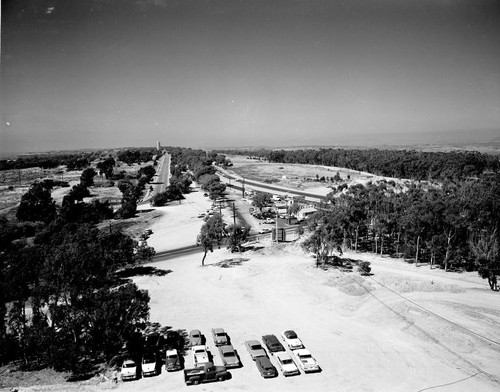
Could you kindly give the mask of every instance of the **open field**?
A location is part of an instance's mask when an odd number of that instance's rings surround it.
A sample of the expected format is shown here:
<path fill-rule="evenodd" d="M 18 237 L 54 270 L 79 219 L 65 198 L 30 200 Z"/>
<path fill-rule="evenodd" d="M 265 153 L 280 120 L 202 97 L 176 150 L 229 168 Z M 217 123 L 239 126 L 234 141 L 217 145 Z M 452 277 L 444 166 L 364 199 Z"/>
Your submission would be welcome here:
<path fill-rule="evenodd" d="M 315 165 L 271 163 L 254 159 L 249 159 L 245 156 L 235 155 L 228 155 L 227 158 L 230 159 L 234 166 L 228 168 L 229 171 L 246 178 L 264 182 L 270 182 L 280 186 L 302 190 L 308 190 L 326 194 L 332 190 L 331 187 L 344 183 L 348 185 L 353 185 L 358 183 L 365 184 L 370 181 L 375 182 L 383 180 L 387 181 L 392 180 L 398 183 L 403 183 L 406 181 L 392 178 L 377 176 L 370 173 L 342 168 Z M 333 178 L 338 172 L 343 181 L 338 182 L 328 181 L 328 179 Z M 325 176 L 326 182 L 317 181 Z"/>

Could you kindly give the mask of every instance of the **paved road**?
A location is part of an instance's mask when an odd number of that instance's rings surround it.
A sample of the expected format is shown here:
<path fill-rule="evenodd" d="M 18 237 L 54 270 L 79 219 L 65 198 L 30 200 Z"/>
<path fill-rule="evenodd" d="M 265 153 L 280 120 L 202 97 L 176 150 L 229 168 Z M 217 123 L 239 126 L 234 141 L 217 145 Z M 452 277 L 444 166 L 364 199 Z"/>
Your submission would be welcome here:
<path fill-rule="evenodd" d="M 165 152 L 165 153 L 160 159 L 158 164 L 157 173 L 156 185 L 153 191 L 152 196 L 165 191 L 168 186 L 170 175 L 170 166 L 171 158 L 169 154 Z"/>

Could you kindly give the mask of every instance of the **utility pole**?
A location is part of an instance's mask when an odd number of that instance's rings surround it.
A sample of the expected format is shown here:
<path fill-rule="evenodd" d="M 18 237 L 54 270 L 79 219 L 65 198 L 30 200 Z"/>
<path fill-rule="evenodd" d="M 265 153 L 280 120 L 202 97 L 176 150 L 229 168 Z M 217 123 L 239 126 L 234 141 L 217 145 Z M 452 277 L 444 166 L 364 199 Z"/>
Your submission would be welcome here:
<path fill-rule="evenodd" d="M 276 207 L 276 214 L 275 225 L 276 225 L 275 229 L 276 243 L 280 242 L 279 241 L 278 234 L 278 210 Z"/>
<path fill-rule="evenodd" d="M 245 178 L 243 178 L 242 181 L 242 196 L 244 199 L 245 195 Z"/>
<path fill-rule="evenodd" d="M 235 205 L 233 201 L 233 223 L 235 227 L 236 223 L 236 218 L 235 209 Z"/>

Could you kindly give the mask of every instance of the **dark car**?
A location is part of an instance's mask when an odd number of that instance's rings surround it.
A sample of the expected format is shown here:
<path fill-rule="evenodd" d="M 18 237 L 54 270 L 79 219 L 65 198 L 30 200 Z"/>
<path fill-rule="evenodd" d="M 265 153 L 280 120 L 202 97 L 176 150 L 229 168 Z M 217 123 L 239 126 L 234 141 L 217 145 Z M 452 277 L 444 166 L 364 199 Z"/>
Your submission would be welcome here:
<path fill-rule="evenodd" d="M 165 364 L 165 369 L 170 372 L 173 371 L 180 370 L 183 368 L 183 364 L 178 352 L 176 349 L 171 349 L 166 351 Z"/>
<path fill-rule="evenodd" d="M 262 357 L 257 357 L 255 360 L 256 365 L 262 377 L 267 378 L 269 378 L 276 377 L 278 374 L 277 370 L 272 364 L 267 356 L 260 356 Z"/>
<path fill-rule="evenodd" d="M 185 342 L 184 337 L 177 331 L 173 330 L 166 332 L 165 346 L 167 350 L 174 349 L 178 350 L 182 350 L 184 347 Z"/>
<path fill-rule="evenodd" d="M 163 349 L 164 341 L 164 337 L 160 334 L 155 332 L 150 334 L 145 337 L 145 343 L 144 345 L 145 351 L 150 352 L 155 352 L 160 350 Z"/>
<path fill-rule="evenodd" d="M 261 337 L 263 341 L 270 353 L 285 351 L 285 349 L 278 339 L 275 335 L 265 335 Z"/>

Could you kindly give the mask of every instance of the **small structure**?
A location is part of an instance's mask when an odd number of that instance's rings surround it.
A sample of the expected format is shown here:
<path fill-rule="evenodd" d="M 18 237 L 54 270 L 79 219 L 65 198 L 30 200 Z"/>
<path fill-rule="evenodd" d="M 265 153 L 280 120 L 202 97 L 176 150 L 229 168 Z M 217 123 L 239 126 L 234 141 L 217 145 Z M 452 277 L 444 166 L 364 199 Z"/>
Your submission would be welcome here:
<path fill-rule="evenodd" d="M 297 216 L 297 220 L 300 221 L 301 221 L 305 219 L 309 216 L 317 212 L 317 209 L 313 207 L 305 207 L 298 211 Z"/>

